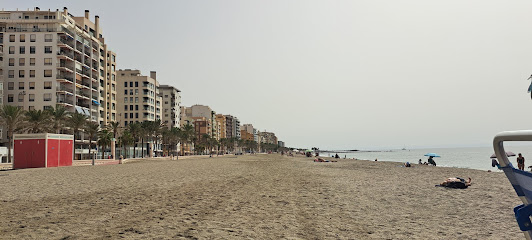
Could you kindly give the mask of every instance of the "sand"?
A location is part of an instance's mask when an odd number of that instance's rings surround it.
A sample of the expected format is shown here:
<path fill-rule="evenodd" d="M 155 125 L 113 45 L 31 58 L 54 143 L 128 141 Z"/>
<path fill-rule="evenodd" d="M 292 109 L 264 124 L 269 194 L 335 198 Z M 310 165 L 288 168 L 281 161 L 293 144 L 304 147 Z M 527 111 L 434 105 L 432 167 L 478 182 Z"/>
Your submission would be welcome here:
<path fill-rule="evenodd" d="M 464 169 L 413 165 L 413 169 L 400 167 L 400 163 L 340 159 L 337 163 L 314 163 L 310 158 L 273 155 L 246 155 L 209 158 L 195 157 L 176 161 L 166 160 L 136 161 L 121 165 L 90 166 L 0 171 L 0 238 L 5 239 L 261 239 L 522 239 L 523 235 L 517 227 L 512 209 L 520 203 L 503 173 Z M 448 189 L 434 186 L 448 177 L 472 177 L 473 185 L 467 189 Z"/>

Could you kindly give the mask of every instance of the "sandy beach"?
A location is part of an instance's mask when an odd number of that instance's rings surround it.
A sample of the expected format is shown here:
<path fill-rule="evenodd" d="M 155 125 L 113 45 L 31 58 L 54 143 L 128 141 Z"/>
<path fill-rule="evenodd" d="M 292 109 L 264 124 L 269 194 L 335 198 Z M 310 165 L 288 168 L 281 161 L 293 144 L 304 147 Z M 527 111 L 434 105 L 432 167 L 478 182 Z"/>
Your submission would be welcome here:
<path fill-rule="evenodd" d="M 0 238 L 5 239 L 262 239 L 522 239 L 523 235 L 518 228 L 513 215 L 513 207 L 520 203 L 503 172 L 490 172 L 466 169 L 419 166 L 405 168 L 399 163 L 342 159 L 334 163 L 314 163 L 311 158 L 271 155 L 231 156 L 213 158 L 193 157 L 187 159 L 134 161 L 121 165 L 88 166 L 0 171 Z M 447 178 L 447 177 L 472 177 L 473 185 L 467 189 L 448 189 L 434 186 Z"/>

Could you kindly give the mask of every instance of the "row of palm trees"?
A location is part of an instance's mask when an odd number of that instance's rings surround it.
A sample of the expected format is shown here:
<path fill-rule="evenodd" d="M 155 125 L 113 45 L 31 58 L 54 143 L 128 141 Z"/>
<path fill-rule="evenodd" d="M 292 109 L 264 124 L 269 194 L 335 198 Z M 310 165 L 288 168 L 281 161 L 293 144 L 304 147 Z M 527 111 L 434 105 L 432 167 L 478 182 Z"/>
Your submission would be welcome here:
<path fill-rule="evenodd" d="M 112 122 L 102 127 L 97 123 L 89 120 L 85 115 L 76 112 L 72 113 L 61 106 L 44 110 L 31 110 L 27 111 L 17 106 L 3 105 L 0 109 L 0 124 L 5 126 L 8 140 L 8 161 L 11 162 L 11 151 L 14 133 L 54 133 L 73 134 L 76 140 L 83 140 L 82 132 L 89 142 L 89 155 L 92 159 L 92 149 L 94 143 L 102 149 L 102 158 L 106 148 L 113 146 L 119 146 L 123 148 L 124 158 L 144 157 L 145 143 L 151 143 L 158 149 L 160 148 L 165 156 L 179 152 L 175 147 L 179 144 L 183 146 L 193 146 L 196 154 L 234 151 L 235 146 L 249 152 L 258 150 L 259 145 L 255 141 L 232 138 L 223 138 L 218 140 L 207 134 L 197 136 L 193 126 L 188 124 L 180 128 L 168 128 L 159 120 L 132 123 L 124 127 L 120 126 L 119 122 Z M 260 147 L 264 150 L 275 150 L 278 145 L 262 143 Z M 130 157 L 125 149 L 129 147 L 133 147 L 133 153 Z M 141 157 L 137 153 L 138 143 L 141 143 Z M 74 140 L 74 149 L 78 145 Z M 154 149 L 148 149 L 148 152 L 152 153 Z M 184 154 L 183 148 L 179 153 Z"/>

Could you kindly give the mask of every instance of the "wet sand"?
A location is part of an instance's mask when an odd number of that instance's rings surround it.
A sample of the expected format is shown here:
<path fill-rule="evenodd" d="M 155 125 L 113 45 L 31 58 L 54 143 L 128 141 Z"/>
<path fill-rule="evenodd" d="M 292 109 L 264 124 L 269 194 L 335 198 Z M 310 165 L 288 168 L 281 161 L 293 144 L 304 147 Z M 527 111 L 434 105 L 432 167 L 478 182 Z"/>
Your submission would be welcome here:
<path fill-rule="evenodd" d="M 247 155 L 210 158 L 193 157 L 176 161 L 164 160 L 134 161 L 121 165 L 88 166 L 0 171 L 0 239 L 255 239 L 522 239 L 523 235 L 519 230 L 513 216 L 513 207 L 520 203 L 503 173 L 464 169 L 425 166 L 401 167 L 400 163 L 351 160 L 342 159 L 334 163 L 314 163 L 310 158 L 273 155 Z M 472 177 L 473 185 L 467 189 L 449 189 L 433 186 L 449 177 Z"/>

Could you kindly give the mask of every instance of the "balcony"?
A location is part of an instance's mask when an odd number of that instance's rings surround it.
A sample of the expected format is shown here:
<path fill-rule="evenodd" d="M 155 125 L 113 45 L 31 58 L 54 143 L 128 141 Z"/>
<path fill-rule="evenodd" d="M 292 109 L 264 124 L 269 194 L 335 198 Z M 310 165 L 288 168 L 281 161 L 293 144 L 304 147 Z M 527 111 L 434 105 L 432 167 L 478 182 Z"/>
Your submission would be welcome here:
<path fill-rule="evenodd" d="M 56 75 L 56 81 L 62 82 L 73 83 L 74 81 L 74 79 L 72 77 L 63 75 L 64 74 L 60 74 Z"/>
<path fill-rule="evenodd" d="M 59 51 L 57 54 L 59 59 L 65 59 L 70 61 L 74 61 L 74 57 L 73 54 L 70 53 L 65 51 Z"/>
<path fill-rule="evenodd" d="M 71 73 L 75 72 L 72 70 L 73 66 L 70 66 L 64 63 L 57 63 L 57 69 L 59 70 L 66 71 L 70 73 Z"/>
<path fill-rule="evenodd" d="M 72 50 L 74 49 L 73 43 L 68 41 L 64 39 L 58 39 L 57 42 L 58 46 L 61 47 L 66 48 Z"/>
<path fill-rule="evenodd" d="M 74 92 L 72 88 L 67 87 L 64 85 L 59 85 L 56 89 L 57 92 L 60 93 L 73 95 L 73 91 Z"/>
<path fill-rule="evenodd" d="M 89 98 L 90 100 L 90 95 L 81 91 L 76 91 L 76 97 L 78 97 L 83 98 L 88 100 Z"/>
<path fill-rule="evenodd" d="M 73 100 L 62 98 L 58 98 L 57 101 L 58 104 L 63 104 L 69 106 L 73 106 L 74 103 Z"/>
<path fill-rule="evenodd" d="M 55 28 L 51 27 L 47 28 L 30 28 L 17 27 L 13 28 L 7 28 L 2 31 L 3 32 L 58 32 L 62 30 L 59 28 Z"/>

